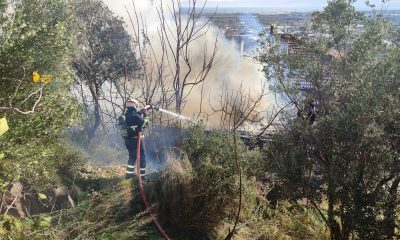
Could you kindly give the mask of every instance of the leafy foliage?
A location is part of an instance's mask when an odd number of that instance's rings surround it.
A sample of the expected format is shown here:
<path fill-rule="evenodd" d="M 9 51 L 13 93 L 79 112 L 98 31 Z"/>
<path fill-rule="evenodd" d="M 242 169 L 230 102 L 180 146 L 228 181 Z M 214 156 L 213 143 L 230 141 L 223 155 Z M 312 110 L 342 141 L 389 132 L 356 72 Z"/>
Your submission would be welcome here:
<path fill-rule="evenodd" d="M 198 239 L 202 236 L 212 235 L 215 231 L 217 226 L 225 219 L 232 219 L 238 206 L 239 184 L 238 172 L 233 153 L 234 144 L 232 135 L 228 133 L 217 132 L 205 134 L 203 126 L 192 126 L 180 142 L 183 152 L 177 151 L 170 154 L 161 170 L 160 176 L 155 179 L 150 188 L 149 194 L 153 195 L 154 201 L 159 203 L 158 213 L 164 224 L 179 238 L 183 236 L 190 236 L 194 239 Z M 254 188 L 254 183 L 243 176 L 246 202 L 246 213 L 250 212 L 255 208 L 254 204 L 256 196 L 255 191 L 246 191 Z M 241 150 L 243 163 L 245 162 L 247 151 L 242 143 L 237 145 Z"/>
<path fill-rule="evenodd" d="M 395 237 L 395 223 L 397 218 L 399 177 L 400 171 L 399 132 L 399 81 L 399 53 L 393 28 L 377 15 L 367 18 L 354 10 L 353 1 L 337 0 L 329 2 L 323 12 L 313 13 L 312 25 L 317 37 L 306 39 L 299 45 L 300 49 L 297 54 L 287 54 L 270 47 L 270 52 L 260 56 L 259 61 L 266 63 L 265 73 L 274 85 L 274 89 L 290 102 L 300 117 L 286 118 L 285 129 L 279 132 L 265 152 L 266 171 L 277 175 L 288 196 L 295 199 L 306 197 L 316 206 L 323 198 L 328 200 L 327 216 L 321 211 L 334 239 L 348 239 L 352 233 L 362 239 L 385 239 Z M 303 113 L 311 103 L 316 109 L 317 119 L 314 124 L 304 117 Z M 304 83 L 308 85 L 308 89 L 301 88 Z"/>
<path fill-rule="evenodd" d="M 77 24 L 74 30 L 77 36 L 77 41 L 78 49 L 74 53 L 72 64 L 75 75 L 75 81 L 78 91 L 76 96 L 80 101 L 84 114 L 83 123 L 88 142 L 92 140 L 100 123 L 101 119 L 105 117 L 101 108 L 103 105 L 111 105 L 115 109 L 118 104 L 123 105 L 125 99 L 120 99 L 118 95 L 113 95 L 102 104 L 102 101 L 109 92 L 116 92 L 111 88 L 115 87 L 117 91 L 122 91 L 120 80 L 121 78 L 128 79 L 138 70 L 138 65 L 137 60 L 131 45 L 131 38 L 125 29 L 123 20 L 118 17 L 100 0 L 79 0 L 74 3 L 74 14 L 77 20 Z M 124 98 L 130 97 L 123 95 Z"/>
<path fill-rule="evenodd" d="M 20 219 L 12 216 L 6 215 L 0 216 L 0 236 L 2 236 L 2 239 L 12 240 L 15 239 L 25 239 L 28 237 L 26 233 L 33 232 L 39 232 L 45 230 L 51 226 L 52 218 L 49 216 L 42 216 L 24 220 L 25 219 Z"/>
<path fill-rule="evenodd" d="M 31 114 L 22 114 L 11 109 L 0 110 L 0 115 L 6 115 L 9 122 L 10 130 L 3 136 L 0 142 L 0 148 L 4 150 L 5 160 L 0 163 L 2 185 L 12 180 L 23 178 L 38 187 L 43 187 L 55 181 L 57 177 L 57 168 L 59 164 L 58 151 L 63 148 L 62 140 L 64 128 L 71 124 L 78 112 L 75 106 L 75 100 L 70 94 L 68 89 L 72 79 L 67 71 L 71 50 L 73 46 L 73 35 L 71 31 L 73 20 L 71 13 L 66 1 L 58 0 L 29 0 L 16 2 L 14 12 L 3 14 L 0 39 L 0 106 L 8 106 L 11 101 L 18 107 L 22 109 L 29 109 L 38 100 L 33 93 L 43 87 L 42 97 Z M 45 86 L 33 82 L 31 77 L 34 71 L 52 75 L 53 81 Z"/>

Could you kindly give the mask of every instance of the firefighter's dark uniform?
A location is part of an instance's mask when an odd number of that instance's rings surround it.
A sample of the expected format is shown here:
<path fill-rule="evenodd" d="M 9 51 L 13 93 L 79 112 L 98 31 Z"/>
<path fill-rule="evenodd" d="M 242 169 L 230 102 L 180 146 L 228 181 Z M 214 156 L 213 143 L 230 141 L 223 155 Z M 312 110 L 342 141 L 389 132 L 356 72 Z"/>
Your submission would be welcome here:
<path fill-rule="evenodd" d="M 125 140 L 125 144 L 128 150 L 129 154 L 129 158 L 128 162 L 127 167 L 126 177 L 129 178 L 133 177 L 135 173 L 137 152 L 137 141 L 140 140 L 140 175 L 143 176 L 145 175 L 146 162 L 145 151 L 146 153 L 145 147 L 143 130 L 148 124 L 148 117 L 147 112 L 145 109 L 141 111 L 137 111 L 134 107 L 128 107 L 125 114 L 127 131 L 127 137 Z M 138 134 L 139 129 L 142 134 L 139 138 Z"/>

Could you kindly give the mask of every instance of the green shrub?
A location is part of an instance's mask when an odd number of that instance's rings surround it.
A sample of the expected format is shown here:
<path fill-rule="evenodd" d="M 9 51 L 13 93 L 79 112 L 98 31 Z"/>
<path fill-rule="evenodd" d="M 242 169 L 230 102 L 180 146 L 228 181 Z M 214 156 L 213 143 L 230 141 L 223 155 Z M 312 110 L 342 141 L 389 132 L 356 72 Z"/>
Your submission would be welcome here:
<path fill-rule="evenodd" d="M 206 236 L 212 236 L 221 222 L 233 220 L 239 203 L 239 178 L 237 165 L 234 154 L 235 147 L 232 134 L 225 132 L 205 133 L 201 126 L 193 126 L 182 139 L 180 144 L 181 150 L 177 150 L 170 154 L 159 175 L 151 186 L 149 194 L 153 197 L 152 202 L 157 202 L 159 216 L 165 226 L 169 227 L 170 231 L 174 233 L 179 240 L 181 236 L 190 236 L 190 239 L 196 239 Z M 257 191 L 254 181 L 243 175 L 243 210 L 240 218 L 246 218 L 248 214 L 254 211 L 257 200 Z M 244 169 L 247 168 L 248 152 L 242 143 L 238 139 L 237 146 L 240 160 Z"/>
<path fill-rule="evenodd" d="M 2 215 L 0 218 L 0 238 L 5 240 L 24 239 L 31 239 L 32 235 L 31 233 L 44 231 L 51 226 L 52 218 L 48 216 L 38 216 L 33 218 L 27 219 L 22 219 L 18 218 L 8 215 Z M 44 239 L 42 238 L 33 238 L 36 239 Z"/>

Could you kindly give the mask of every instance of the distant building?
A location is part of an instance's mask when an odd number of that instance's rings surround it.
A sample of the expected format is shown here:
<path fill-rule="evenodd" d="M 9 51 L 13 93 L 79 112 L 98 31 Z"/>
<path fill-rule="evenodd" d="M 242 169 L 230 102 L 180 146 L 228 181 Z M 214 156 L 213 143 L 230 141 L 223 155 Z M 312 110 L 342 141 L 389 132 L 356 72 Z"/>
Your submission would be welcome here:
<path fill-rule="evenodd" d="M 280 35 L 280 41 L 283 47 L 283 50 L 286 51 L 287 54 L 295 54 L 300 53 L 303 49 L 302 45 L 300 41 L 297 37 L 292 34 L 286 33 Z"/>
<path fill-rule="evenodd" d="M 281 51 L 286 54 L 304 56 L 305 58 L 314 57 L 320 60 L 323 68 L 327 67 L 335 61 L 338 60 L 342 60 L 346 58 L 346 55 L 338 50 L 334 49 L 330 49 L 324 54 L 319 54 L 307 48 L 303 41 L 294 35 L 289 33 L 285 33 L 279 35 L 281 46 Z M 328 100 L 332 97 L 320 91 L 316 95 L 314 91 L 319 91 L 316 87 L 314 82 L 308 79 L 298 79 L 293 78 L 292 83 L 295 86 L 303 93 L 302 95 L 306 98 L 315 97 L 315 99 L 311 99 L 309 103 L 304 106 L 302 106 L 298 113 L 298 116 L 304 119 L 308 119 L 311 124 L 316 120 L 320 106 L 321 98 L 330 101 Z M 328 78 L 332 77 L 331 74 L 328 70 L 321 73 L 323 74 L 322 78 Z"/>

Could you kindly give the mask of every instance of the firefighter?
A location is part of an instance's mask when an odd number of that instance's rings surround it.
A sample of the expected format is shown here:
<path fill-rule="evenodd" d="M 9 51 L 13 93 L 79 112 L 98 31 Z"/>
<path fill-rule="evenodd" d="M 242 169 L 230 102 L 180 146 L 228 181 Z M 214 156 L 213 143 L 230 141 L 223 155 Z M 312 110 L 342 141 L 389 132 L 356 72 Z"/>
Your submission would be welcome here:
<path fill-rule="evenodd" d="M 139 110 L 139 102 L 135 99 L 129 99 L 127 102 L 127 109 L 125 115 L 126 123 L 127 135 L 125 139 L 125 144 L 127 148 L 129 153 L 129 157 L 126 174 L 126 178 L 132 178 L 136 172 L 135 167 L 136 169 L 137 145 L 138 141 L 140 141 L 140 175 L 143 177 L 146 173 L 146 166 L 145 147 L 143 129 L 148 126 L 148 122 L 149 123 L 147 110 L 152 106 L 148 105 L 143 108 L 144 109 Z M 141 134 L 138 136 L 139 129 Z"/>

